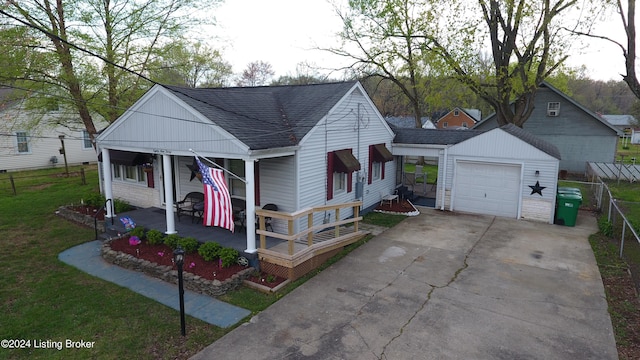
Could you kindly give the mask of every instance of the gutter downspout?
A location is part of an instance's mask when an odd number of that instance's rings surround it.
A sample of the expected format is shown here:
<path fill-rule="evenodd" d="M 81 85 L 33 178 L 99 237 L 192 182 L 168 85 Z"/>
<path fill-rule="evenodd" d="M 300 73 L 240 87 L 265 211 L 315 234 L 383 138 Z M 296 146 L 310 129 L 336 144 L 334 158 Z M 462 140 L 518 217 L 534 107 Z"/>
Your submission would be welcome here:
<path fill-rule="evenodd" d="M 444 211 L 445 209 L 445 204 L 446 182 L 446 175 L 448 155 L 448 147 L 444 147 L 444 158 L 443 162 L 444 164 L 442 174 L 442 186 L 441 205 L 440 210 Z"/>

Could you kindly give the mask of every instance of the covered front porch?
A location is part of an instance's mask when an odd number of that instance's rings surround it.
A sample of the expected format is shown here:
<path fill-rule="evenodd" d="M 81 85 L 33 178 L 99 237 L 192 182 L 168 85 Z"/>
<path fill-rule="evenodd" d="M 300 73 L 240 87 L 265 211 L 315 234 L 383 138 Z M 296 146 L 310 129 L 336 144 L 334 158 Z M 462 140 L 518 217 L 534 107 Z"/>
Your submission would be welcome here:
<path fill-rule="evenodd" d="M 209 242 L 216 242 L 224 247 L 234 248 L 246 257 L 260 261 L 260 267 L 263 271 L 293 280 L 316 268 L 347 245 L 357 241 L 370 233 L 360 228 L 362 218 L 359 213 L 362 202 L 350 202 L 340 204 L 320 206 L 291 213 L 270 210 L 256 209 L 256 231 L 260 241 L 257 256 L 253 253 L 245 250 L 247 236 L 246 231 L 231 232 L 224 228 L 203 226 L 201 220 L 187 216 L 182 216 L 179 221 L 175 219 L 175 230 L 180 237 L 193 237 L 202 243 Z M 166 209 L 149 207 L 116 214 L 117 218 L 129 217 L 140 227 L 162 231 L 166 228 Z M 335 218 L 329 218 L 323 224 L 313 225 L 314 213 L 330 211 L 335 214 Z M 294 224 L 302 219 L 307 219 L 307 227 L 296 232 Z M 340 210 L 345 211 L 353 211 L 354 217 L 341 220 Z M 269 231 L 266 226 L 267 221 L 280 222 L 282 226 L 275 226 Z M 113 226 L 117 230 L 125 231 L 117 219 Z M 278 229 L 288 229 L 283 232 Z"/>

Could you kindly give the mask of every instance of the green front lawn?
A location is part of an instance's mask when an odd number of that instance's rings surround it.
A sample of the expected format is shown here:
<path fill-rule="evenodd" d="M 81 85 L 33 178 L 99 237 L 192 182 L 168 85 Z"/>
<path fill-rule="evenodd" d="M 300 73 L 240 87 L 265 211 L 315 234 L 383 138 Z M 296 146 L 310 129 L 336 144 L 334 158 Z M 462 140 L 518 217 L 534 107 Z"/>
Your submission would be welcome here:
<path fill-rule="evenodd" d="M 55 211 L 59 205 L 75 203 L 97 191 L 97 169 L 87 170 L 87 186 L 82 184 L 79 176 L 69 178 L 54 176 L 60 169 L 13 174 L 17 187 L 17 197 L 7 191 L 9 174 L 0 175 L 0 220 L 0 237 L 3 249 L 0 253 L 3 274 L 0 278 L 0 297 L 2 317 L 0 317 L 0 339 L 31 339 L 31 349 L 12 350 L 0 349 L 0 358 L 66 359 L 71 358 L 130 359 L 182 358 L 195 353 L 224 334 L 224 330 L 192 318 L 187 319 L 188 335 L 183 338 L 180 334 L 180 320 L 177 312 L 154 301 L 108 282 L 95 278 L 59 261 L 57 255 L 64 250 L 94 238 L 94 230 L 75 225 L 56 216 Z M 33 348 L 33 341 L 67 341 L 95 341 L 93 349 L 54 350 Z"/>

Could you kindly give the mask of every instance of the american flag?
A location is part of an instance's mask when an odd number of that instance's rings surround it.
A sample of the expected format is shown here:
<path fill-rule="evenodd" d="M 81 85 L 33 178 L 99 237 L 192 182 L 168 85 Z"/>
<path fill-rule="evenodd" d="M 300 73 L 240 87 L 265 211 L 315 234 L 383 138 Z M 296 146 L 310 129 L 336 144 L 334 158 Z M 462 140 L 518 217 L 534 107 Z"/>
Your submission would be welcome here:
<path fill-rule="evenodd" d="M 222 227 L 234 232 L 234 225 L 231 200 L 224 176 L 223 170 L 210 168 L 205 165 L 196 157 L 197 162 L 201 173 L 205 197 L 203 220 L 203 225 L 208 226 L 215 226 Z"/>

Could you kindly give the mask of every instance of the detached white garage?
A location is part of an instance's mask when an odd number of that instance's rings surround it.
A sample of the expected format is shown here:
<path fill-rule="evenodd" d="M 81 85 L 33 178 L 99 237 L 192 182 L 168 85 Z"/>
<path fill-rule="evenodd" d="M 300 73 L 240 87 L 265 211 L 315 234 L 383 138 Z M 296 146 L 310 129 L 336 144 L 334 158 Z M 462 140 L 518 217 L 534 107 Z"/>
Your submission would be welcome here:
<path fill-rule="evenodd" d="M 438 194 L 436 207 L 447 210 L 535 220 L 553 223 L 560 154 L 556 147 L 513 125 L 507 125 L 477 135 L 443 149 L 439 157 Z"/>

